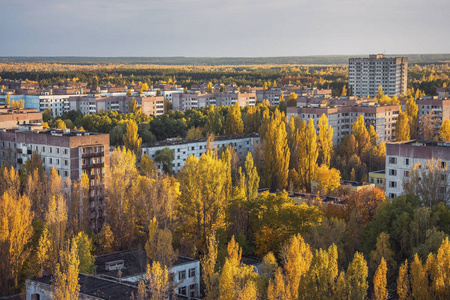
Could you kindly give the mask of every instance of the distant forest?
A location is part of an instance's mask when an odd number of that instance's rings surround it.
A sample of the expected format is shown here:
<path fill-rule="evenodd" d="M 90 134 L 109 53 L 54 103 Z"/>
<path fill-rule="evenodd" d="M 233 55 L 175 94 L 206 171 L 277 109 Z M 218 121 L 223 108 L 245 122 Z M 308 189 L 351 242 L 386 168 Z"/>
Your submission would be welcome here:
<path fill-rule="evenodd" d="M 364 57 L 369 55 L 325 55 L 321 56 L 297 56 L 275 57 L 79 57 L 75 56 L 43 57 L 0 57 L 0 62 L 8 63 L 9 62 L 42 62 L 65 63 L 87 64 L 110 63 L 141 64 L 166 65 L 207 65 L 211 66 L 218 65 L 252 65 L 257 64 L 261 65 L 268 64 L 320 64 L 324 65 L 341 64 L 347 64 L 350 57 Z M 407 56 L 409 59 L 409 63 L 446 63 L 450 62 L 450 54 L 392 54 L 391 56 Z"/>

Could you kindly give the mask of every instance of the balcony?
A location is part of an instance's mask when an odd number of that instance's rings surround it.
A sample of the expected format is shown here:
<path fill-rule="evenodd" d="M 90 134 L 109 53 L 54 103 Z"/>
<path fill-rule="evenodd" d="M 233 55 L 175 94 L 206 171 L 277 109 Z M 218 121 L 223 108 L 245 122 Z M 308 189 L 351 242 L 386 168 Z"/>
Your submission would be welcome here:
<path fill-rule="evenodd" d="M 98 168 L 102 168 L 104 167 L 104 163 L 102 162 L 103 163 L 98 163 L 88 164 L 82 165 L 82 168 L 85 169 Z"/>
<path fill-rule="evenodd" d="M 104 151 L 100 152 L 96 152 L 88 153 L 84 153 L 82 154 L 82 158 L 100 157 L 104 156 Z"/>

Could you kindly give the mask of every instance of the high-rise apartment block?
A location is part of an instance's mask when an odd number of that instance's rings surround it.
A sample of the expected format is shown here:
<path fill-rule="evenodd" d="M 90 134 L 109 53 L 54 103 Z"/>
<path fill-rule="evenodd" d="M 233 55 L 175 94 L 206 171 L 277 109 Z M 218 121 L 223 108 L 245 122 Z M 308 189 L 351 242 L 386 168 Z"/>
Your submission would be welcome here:
<path fill-rule="evenodd" d="M 387 57 L 383 54 L 376 55 L 370 55 L 369 58 L 349 58 L 349 87 L 354 96 L 368 96 L 373 97 L 377 94 L 379 85 L 383 88 L 384 93 L 391 97 L 395 95 L 406 94 L 407 84 L 407 77 L 408 57 Z"/>

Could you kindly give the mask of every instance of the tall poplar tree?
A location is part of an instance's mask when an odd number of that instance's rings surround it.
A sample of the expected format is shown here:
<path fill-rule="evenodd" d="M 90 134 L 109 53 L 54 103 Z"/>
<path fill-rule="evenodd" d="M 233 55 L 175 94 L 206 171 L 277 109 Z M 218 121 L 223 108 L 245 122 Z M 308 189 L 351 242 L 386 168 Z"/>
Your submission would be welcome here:
<path fill-rule="evenodd" d="M 410 130 L 410 135 L 411 139 L 415 139 L 417 138 L 418 120 L 418 106 L 414 98 L 415 97 L 409 96 L 407 101 L 406 103 L 406 107 L 405 111 L 408 116 L 409 120 Z"/>
<path fill-rule="evenodd" d="M 367 279 L 368 273 L 368 269 L 367 264 L 362 253 L 356 252 L 352 261 L 348 267 L 347 272 L 347 280 L 349 296 L 349 299 L 359 300 L 365 299 L 367 293 L 368 285 Z"/>
<path fill-rule="evenodd" d="M 374 282 L 374 289 L 375 299 L 378 300 L 384 300 L 388 299 L 387 282 L 387 268 L 386 261 L 382 258 L 377 270 L 376 269 L 375 275 L 373 280 Z"/>
<path fill-rule="evenodd" d="M 138 131 L 138 127 L 135 121 L 133 120 L 129 120 L 126 127 L 126 132 L 124 136 L 123 137 L 124 146 L 135 154 L 138 159 L 140 159 L 142 151 L 141 147 L 140 147 L 142 142 L 142 138 L 139 138 Z"/>
<path fill-rule="evenodd" d="M 328 127 L 328 117 L 323 113 L 319 120 L 319 126 L 318 142 L 320 158 L 321 163 L 329 167 L 330 163 L 333 146 L 332 137 L 333 139 L 333 129 L 330 124 Z"/>
<path fill-rule="evenodd" d="M 395 137 L 396 141 L 406 141 L 410 140 L 410 125 L 408 117 L 406 113 L 407 112 L 402 112 L 400 109 L 397 120 L 396 124 L 395 133 Z"/>
<path fill-rule="evenodd" d="M 226 120 L 226 134 L 229 135 L 242 134 L 244 131 L 244 124 L 242 120 L 241 111 L 241 109 L 238 101 L 237 103 L 236 101 L 235 105 L 228 108 L 228 112 Z"/>
<path fill-rule="evenodd" d="M 309 191 L 311 187 L 311 181 L 315 179 L 317 167 L 317 160 L 319 152 L 318 150 L 316 128 L 315 130 L 313 118 L 308 121 L 308 126 L 306 130 L 306 152 L 307 164 L 305 178 L 306 189 Z"/>
<path fill-rule="evenodd" d="M 450 142 L 450 121 L 449 119 L 445 119 L 442 123 L 441 128 L 439 132 L 439 135 L 442 141 L 449 142 Z"/>
<path fill-rule="evenodd" d="M 55 299 L 66 300 L 77 300 L 79 296 L 80 289 L 80 285 L 78 281 L 79 269 L 79 265 L 78 250 L 76 242 L 72 242 L 70 246 L 69 242 L 60 253 L 59 260 L 56 266 L 54 273 L 54 277 L 52 283 L 52 288 Z"/>
<path fill-rule="evenodd" d="M 285 118 L 284 114 L 277 109 L 270 119 L 267 124 L 267 129 L 262 140 L 262 142 L 264 153 L 264 175 L 266 186 L 267 186 L 273 189 L 286 189 L 289 170 L 289 165 L 290 151 L 287 142 L 287 138 Z"/>

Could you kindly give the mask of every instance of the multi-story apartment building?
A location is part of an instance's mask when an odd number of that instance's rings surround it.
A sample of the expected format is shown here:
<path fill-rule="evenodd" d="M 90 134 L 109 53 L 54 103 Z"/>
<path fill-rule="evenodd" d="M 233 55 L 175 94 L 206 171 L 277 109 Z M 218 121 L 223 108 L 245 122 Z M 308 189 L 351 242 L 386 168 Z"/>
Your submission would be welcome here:
<path fill-rule="evenodd" d="M 404 193 L 402 185 L 404 178 L 408 176 L 410 171 L 416 163 L 420 163 L 422 166 L 427 164 L 428 160 L 434 159 L 441 160 L 444 167 L 450 163 L 450 144 L 448 143 L 432 141 L 409 141 L 407 142 L 386 143 L 386 158 L 385 181 L 385 192 L 387 197 L 392 198 L 402 195 Z M 448 177 L 447 180 L 447 186 L 448 184 Z"/>
<path fill-rule="evenodd" d="M 349 58 L 349 86 L 354 95 L 359 97 L 368 95 L 372 97 L 376 96 L 380 85 L 383 89 L 384 93 L 390 96 L 403 94 L 406 95 L 407 83 L 407 77 L 408 57 L 387 57 L 383 54 L 379 54 L 377 55 L 370 55 L 369 58 Z"/>
<path fill-rule="evenodd" d="M 441 99 L 448 99 L 450 95 L 450 87 L 447 87 L 443 88 L 437 88 L 436 90 L 437 95 L 438 93 L 438 98 Z"/>
<path fill-rule="evenodd" d="M 87 96 L 73 97 L 69 100 L 70 110 L 79 110 L 83 114 L 88 114 L 99 113 L 102 109 L 106 112 L 112 111 L 116 111 L 120 113 L 129 113 L 129 104 L 133 97 L 121 96 L 103 96 L 99 94 L 91 94 Z M 138 105 L 141 109 L 141 111 L 147 115 L 153 115 L 155 116 L 164 114 L 164 96 L 137 96 L 139 97 L 134 97 Z"/>
<path fill-rule="evenodd" d="M 42 125 L 42 113 L 38 112 L 33 109 L 18 109 L 8 108 L 0 108 L 0 128 L 5 129 L 18 129 L 20 124 L 37 124 Z"/>
<path fill-rule="evenodd" d="M 450 119 L 450 99 L 447 98 L 443 99 L 436 96 L 428 96 L 416 100 L 418 107 L 418 116 L 419 118 L 431 113 L 434 120 L 435 130 L 436 135 L 441 127 L 442 123 L 445 119 Z"/>
<path fill-rule="evenodd" d="M 110 278 L 136 284 L 141 280 L 145 279 L 148 259 L 145 251 L 133 250 L 129 250 L 103 255 L 97 256 L 95 261 L 97 277 Z M 193 298 L 200 296 L 200 261 L 195 259 L 179 256 L 168 270 L 176 294 Z"/>
<path fill-rule="evenodd" d="M 187 93 L 177 94 L 173 94 L 172 97 L 173 110 L 177 110 L 184 111 L 188 109 L 196 109 L 208 106 L 208 105 L 223 106 L 233 106 L 237 101 L 241 107 L 250 106 L 254 106 L 256 103 L 256 93 L 220 93 L 202 94 L 199 92 L 189 92 Z"/>
<path fill-rule="evenodd" d="M 317 130 L 320 117 L 324 114 L 328 117 L 328 123 L 333 129 L 333 144 L 338 145 L 345 135 L 351 134 L 352 130 L 352 125 L 360 115 L 364 115 L 365 124 L 368 129 L 371 124 L 373 126 L 378 135 L 379 141 L 393 141 L 395 138 L 395 128 L 398 115 L 400 109 L 400 105 L 379 105 L 373 102 L 363 102 L 359 104 L 353 103 L 353 105 L 328 105 L 327 103 L 313 104 L 308 104 L 304 106 L 287 108 L 287 117 L 296 116 L 307 122 L 312 118 Z"/>
<path fill-rule="evenodd" d="M 186 159 L 191 155 L 199 157 L 203 154 L 207 152 L 208 143 L 207 138 L 199 138 L 201 139 L 189 140 L 179 140 L 159 142 L 141 146 L 143 155 L 146 154 L 153 160 L 155 159 L 156 152 L 161 150 L 166 147 L 174 151 L 174 159 L 172 163 L 173 170 L 175 173 L 181 170 L 185 163 Z M 247 135 L 225 136 L 219 136 L 215 138 L 212 144 L 212 148 L 217 150 L 223 147 L 230 145 L 234 147 L 240 160 L 244 161 L 248 152 L 254 152 L 254 143 L 259 143 L 259 134 L 249 134 Z M 162 170 L 162 164 L 155 162 L 157 166 L 158 170 Z"/>
<path fill-rule="evenodd" d="M 37 152 L 41 156 L 43 166 L 47 173 L 50 173 L 51 169 L 55 168 L 64 182 L 67 178 L 73 181 L 79 181 L 83 173 L 87 174 L 89 178 L 89 196 L 91 200 L 91 208 L 95 200 L 97 210 L 90 217 L 101 221 L 104 216 L 103 211 L 103 200 L 105 196 L 105 187 L 109 173 L 110 152 L 109 134 L 90 133 L 67 129 L 61 130 L 52 129 L 48 130 L 37 130 L 38 126 L 25 125 L 19 125 L 19 130 L 0 130 L 0 164 L 8 162 L 17 169 L 21 169 L 22 165 L 31 159 L 33 152 Z"/>
<path fill-rule="evenodd" d="M 304 97 L 327 98 L 331 97 L 332 92 L 331 89 L 322 89 L 320 90 L 316 88 L 306 88 L 299 86 L 282 86 L 280 87 L 274 87 L 267 90 L 257 90 L 256 92 L 257 102 L 259 103 L 264 100 L 268 100 L 271 105 L 279 105 L 280 101 L 283 95 L 286 102 L 288 99 L 290 94 L 294 92 L 300 97 L 302 96 Z"/>
<path fill-rule="evenodd" d="M 60 116 L 62 113 L 70 110 L 69 103 L 69 99 L 72 97 L 80 96 L 76 94 L 57 95 L 53 95 L 48 92 L 43 92 L 43 94 L 28 94 L 24 95 L 12 94 L 10 96 L 10 101 L 15 101 L 24 100 L 24 107 L 28 109 L 34 109 L 40 112 L 44 112 L 48 107 L 54 116 Z M 0 104 L 5 104 L 6 94 L 4 95 L 0 95 Z"/>

